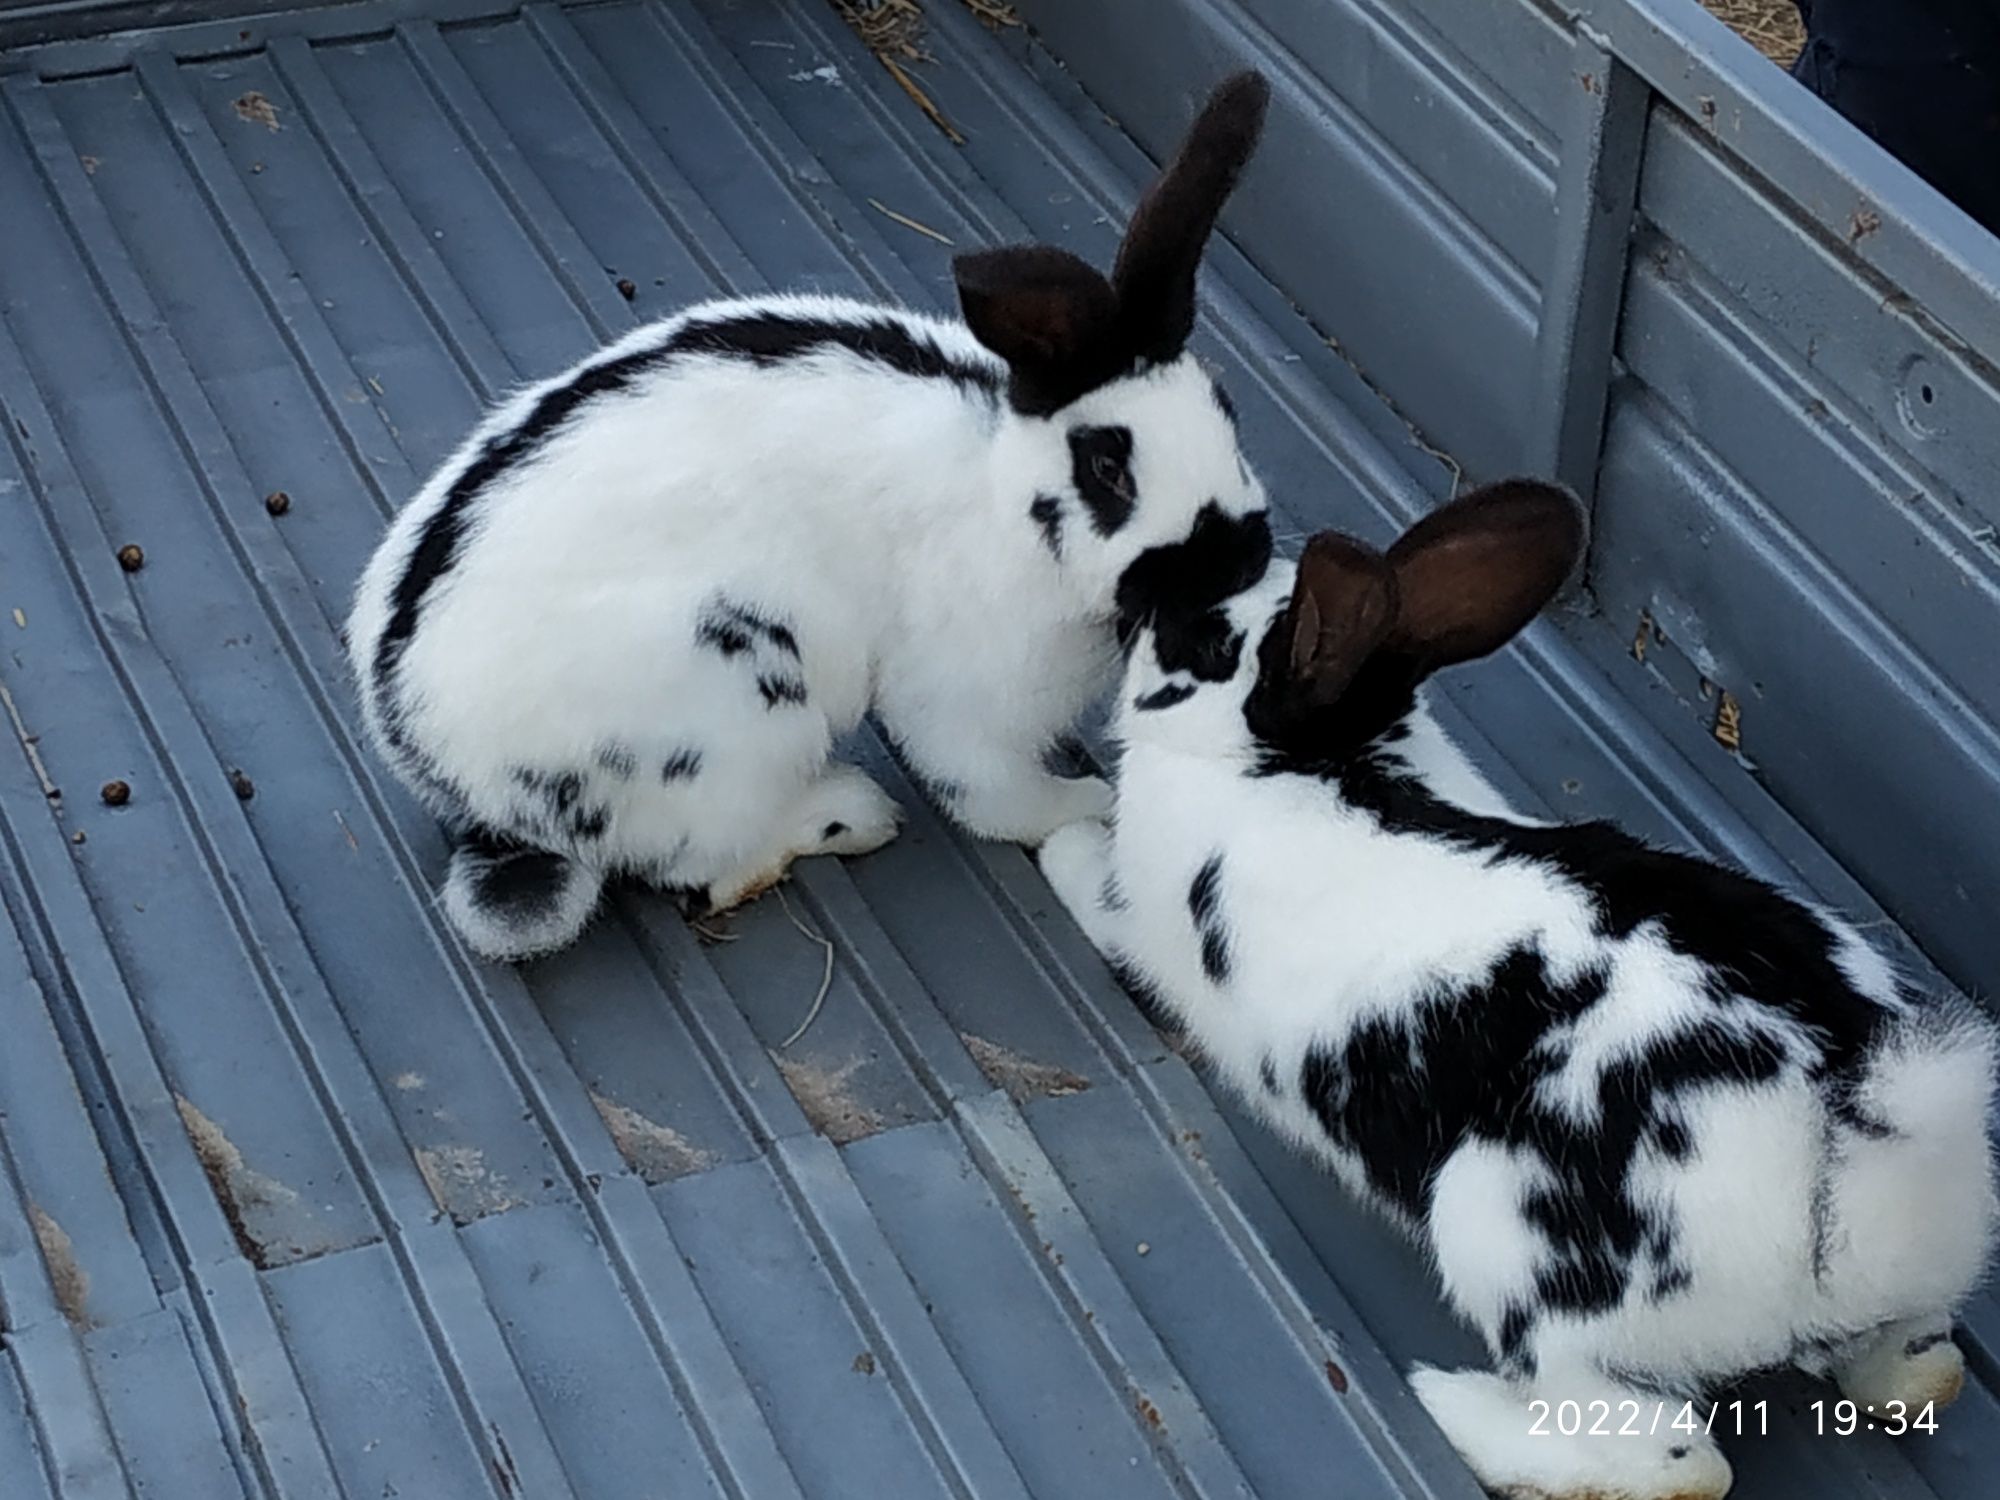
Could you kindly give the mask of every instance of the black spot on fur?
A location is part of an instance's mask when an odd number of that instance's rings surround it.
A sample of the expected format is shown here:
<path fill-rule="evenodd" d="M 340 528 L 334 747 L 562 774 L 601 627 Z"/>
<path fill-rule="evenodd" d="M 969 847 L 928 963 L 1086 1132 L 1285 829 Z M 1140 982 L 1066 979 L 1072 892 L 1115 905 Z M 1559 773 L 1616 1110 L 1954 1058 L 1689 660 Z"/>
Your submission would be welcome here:
<path fill-rule="evenodd" d="M 754 637 L 742 624 L 725 616 L 706 614 L 697 621 L 696 639 L 702 645 L 719 652 L 727 658 L 750 651 L 754 643 Z"/>
<path fill-rule="evenodd" d="M 1686 1459 L 1692 1450 L 1686 1445 L 1674 1445 L 1669 1448 L 1668 1452 L 1670 1459 L 1677 1460 Z"/>
<path fill-rule="evenodd" d="M 1062 733 L 1055 736 L 1044 750 L 1041 757 L 1042 765 L 1049 774 L 1065 779 L 1079 779 L 1096 775 L 1097 769 L 1087 747 L 1081 739 L 1073 734 Z"/>
<path fill-rule="evenodd" d="M 1157 711 L 1172 707 L 1193 697 L 1197 690 L 1192 683 L 1168 683 L 1135 699 L 1134 707 L 1141 711 Z"/>
<path fill-rule="evenodd" d="M 1227 982 L 1231 967 L 1228 933 L 1220 909 L 1220 884 L 1222 868 L 1222 856 L 1219 852 L 1212 855 L 1200 866 L 1192 880 L 1187 899 L 1189 910 L 1200 939 L 1203 971 L 1212 982 L 1219 985 Z"/>
<path fill-rule="evenodd" d="M 552 838 L 568 837 L 574 840 L 587 842 L 601 838 L 608 831 L 610 816 L 607 803 L 585 797 L 591 785 L 585 773 L 575 770 L 548 772 L 530 768 L 515 768 L 512 774 L 517 785 L 537 803 L 536 816 Z"/>
<path fill-rule="evenodd" d="M 704 759 L 702 751 L 696 748 L 688 747 L 677 750 L 661 764 L 661 779 L 668 783 L 692 779 L 697 776 L 702 768 Z"/>
<path fill-rule="evenodd" d="M 1585 1123 L 1540 1101 L 1538 1084 L 1563 1066 L 1563 1030 L 1605 997 L 1607 976 L 1594 968 L 1558 982 L 1550 976 L 1537 949 L 1524 945 L 1505 955 L 1481 981 L 1432 994 L 1415 1008 L 1377 1017 L 1354 1029 L 1341 1043 L 1315 1048 L 1304 1060 L 1299 1084 L 1332 1143 L 1356 1156 L 1371 1186 L 1416 1221 L 1424 1219 L 1437 1173 L 1455 1150 L 1481 1139 L 1536 1154 L 1549 1166 L 1548 1181 L 1525 1194 L 1521 1211 L 1544 1239 L 1548 1259 L 1537 1274 L 1537 1302 L 1556 1311 L 1591 1313 L 1621 1301 L 1642 1253 L 1664 1262 L 1672 1255 L 1673 1235 L 1628 1190 L 1629 1169 L 1642 1140 L 1658 1138 L 1662 1122 L 1678 1119 L 1677 1101 L 1689 1091 L 1711 1084 L 1769 1082 L 1786 1063 L 1785 1047 L 1769 1027 L 1724 1017 L 1649 1041 L 1598 1074 L 1594 1116 Z"/>
<path fill-rule="evenodd" d="M 1432 838 L 1485 856 L 1489 863 L 1534 864 L 1575 885 L 1592 901 L 1599 935 L 1619 940 L 1650 924 L 1671 948 L 1708 966 L 1717 981 L 1709 988 L 1719 1004 L 1738 998 L 1771 1008 L 1797 1025 L 1821 1054 L 1813 1076 L 1852 1081 L 1891 1017 L 1890 1011 L 1853 988 L 1836 962 L 1837 939 L 1815 913 L 1759 879 L 1704 859 L 1654 848 L 1611 824 L 1591 823 L 1537 827 L 1476 815 L 1436 797 L 1392 757 L 1369 745 L 1334 754 L 1304 753 L 1294 739 L 1281 746 L 1265 741 L 1264 774 L 1312 774 L 1336 782 L 1344 801 L 1371 814 L 1388 831 Z"/>
<path fill-rule="evenodd" d="M 1060 561 L 1063 555 L 1063 517 L 1061 500 L 1055 496 L 1039 494 L 1029 506 L 1029 514 L 1039 527 L 1044 542 L 1053 557 Z"/>
<path fill-rule="evenodd" d="M 637 767 L 637 757 L 631 748 L 621 744 L 611 743 L 599 747 L 594 756 L 598 767 L 620 780 L 628 780 L 635 774 Z"/>
<path fill-rule="evenodd" d="M 827 823 L 824 827 L 821 836 L 822 840 L 830 840 L 845 834 L 848 830 L 848 825 L 838 820 Z"/>
<path fill-rule="evenodd" d="M 1169 617 L 1155 624 L 1155 658 L 1163 671 L 1189 674 L 1203 682 L 1227 682 L 1235 675 L 1244 641 L 1243 633 L 1233 630 L 1224 611 L 1217 609 L 1189 617 Z"/>
<path fill-rule="evenodd" d="M 556 773 L 545 772 L 530 768 L 516 767 L 511 774 L 517 785 L 537 798 L 552 815 L 566 816 L 576 804 L 583 790 L 582 774 L 573 770 Z"/>
<path fill-rule="evenodd" d="M 1265 1091 L 1274 1096 L 1281 1094 L 1281 1086 L 1274 1060 L 1267 1054 L 1259 1062 L 1259 1077 Z"/>
<path fill-rule="evenodd" d="M 1685 1126 L 1679 1119 L 1665 1118 L 1657 1122 L 1654 1131 L 1654 1145 L 1664 1155 L 1676 1161 L 1685 1160 L 1691 1149 L 1691 1142 Z"/>
<path fill-rule="evenodd" d="M 1660 1269 L 1656 1274 L 1648 1293 L 1650 1300 L 1658 1302 L 1687 1290 L 1692 1285 L 1692 1275 L 1686 1267 L 1678 1264 L 1670 1264 Z"/>
<path fill-rule="evenodd" d="M 472 879 L 471 899 L 478 908 L 521 923 L 547 915 L 557 904 L 570 879 L 571 863 L 564 855 L 532 847 L 485 829 L 474 827 L 461 835 L 462 846 L 478 861 Z"/>
<path fill-rule="evenodd" d="M 803 681 L 795 677 L 765 673 L 758 676 L 756 686 L 768 709 L 775 709 L 783 705 L 800 706 L 807 702 L 808 695 L 806 685 Z"/>
<path fill-rule="evenodd" d="M 1098 536 L 1112 536 L 1128 522 L 1137 504 L 1137 491 L 1130 467 L 1134 441 L 1130 429 L 1123 426 L 1080 426 L 1067 433 L 1072 459 L 1072 479 Z"/>
<path fill-rule="evenodd" d="M 1948 1332 L 1938 1331 L 1911 1339 L 1904 1345 L 1904 1356 L 1910 1358 L 1915 1358 L 1925 1353 L 1930 1349 L 1946 1342 L 1949 1337 Z"/>
<path fill-rule="evenodd" d="M 789 624 L 753 607 L 718 594 L 705 603 L 697 620 L 696 635 L 698 642 L 727 656 L 734 656 L 754 649 L 762 642 L 795 659 L 800 655 L 797 639 Z"/>
<path fill-rule="evenodd" d="M 1107 871 L 1101 886 L 1099 896 L 1099 905 L 1102 910 L 1109 912 L 1121 912 L 1129 909 L 1129 901 L 1116 870 Z"/>
<path fill-rule="evenodd" d="M 1150 548 L 1139 556 L 1121 575 L 1116 592 L 1119 637 L 1128 645 L 1141 626 L 1152 624 L 1164 650 L 1178 657 L 1178 648 L 1164 645 L 1167 637 L 1192 630 L 1213 635 L 1213 622 L 1195 624 L 1263 577 L 1273 552 L 1268 517 L 1263 511 L 1232 517 L 1212 500 L 1199 510 L 1186 541 Z"/>

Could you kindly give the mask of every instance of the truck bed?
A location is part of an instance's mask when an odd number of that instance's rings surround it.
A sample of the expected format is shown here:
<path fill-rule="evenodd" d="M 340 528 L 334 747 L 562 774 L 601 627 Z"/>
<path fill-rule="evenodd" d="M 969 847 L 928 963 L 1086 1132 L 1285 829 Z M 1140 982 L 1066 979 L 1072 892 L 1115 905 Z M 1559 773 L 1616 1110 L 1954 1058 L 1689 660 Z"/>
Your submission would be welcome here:
<path fill-rule="evenodd" d="M 870 735 L 854 747 L 911 814 L 901 839 L 866 860 L 801 864 L 792 883 L 728 919 L 690 928 L 659 895 L 624 890 L 577 949 L 515 971 L 469 961 L 434 908 L 440 836 L 361 744 L 338 636 L 353 581 L 389 515 L 495 397 L 643 321 L 708 295 L 800 286 L 947 309 L 955 248 L 1038 237 L 1105 259 L 1149 158 L 1028 32 L 931 0 L 917 57 L 878 59 L 823 0 L 501 5 L 474 0 L 389 0 L 102 35 L 59 4 L 1 10 L 0 247 L 0 1386 L 0 1497 L 573 1500 L 669 1497 L 1478 1496 L 1399 1378 L 1407 1362 L 1480 1359 L 1408 1249 L 1224 1101 L 1140 1018 L 1015 848 L 969 842 L 930 810 Z M 1720 772 L 1709 726 L 1657 711 L 1664 687 L 1585 602 L 1452 694 L 1449 722 L 1526 807 L 1618 817 L 1645 834 L 1717 850 L 1881 919 L 1870 894 L 1774 796 Z M 1332 519 L 1366 530 L 1449 489 L 1457 460 L 1437 452 L 1251 259 L 1219 246 L 1203 328 L 1291 538 Z M 1761 1380 L 1771 1435 L 1727 1441 L 1741 1496 L 1986 1500 L 2000 1481 L 2000 1310 L 1983 1297 L 1965 1334 L 1975 1379 L 1934 1437 L 1814 1437 L 1803 1380 Z M 183 21 L 173 5 L 111 9 L 123 24 Z"/>

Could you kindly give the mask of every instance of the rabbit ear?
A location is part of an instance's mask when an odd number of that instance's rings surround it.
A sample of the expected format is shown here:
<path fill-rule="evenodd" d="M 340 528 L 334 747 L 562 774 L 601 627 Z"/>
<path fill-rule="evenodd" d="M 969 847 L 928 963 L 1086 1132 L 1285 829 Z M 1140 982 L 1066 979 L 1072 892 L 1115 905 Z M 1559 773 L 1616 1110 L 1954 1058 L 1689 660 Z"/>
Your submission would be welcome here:
<path fill-rule="evenodd" d="M 1194 325 L 1196 271 L 1219 212 L 1258 143 L 1269 99 L 1269 86 L 1260 73 L 1246 71 L 1230 76 L 1214 91 L 1172 161 L 1141 199 L 1123 241 L 1112 278 L 1125 328 L 1127 352 L 1140 359 L 1161 363 L 1179 355 Z"/>
<path fill-rule="evenodd" d="M 980 343 L 1007 362 L 1011 377 L 1010 398 L 1018 411 L 1045 416 L 1115 376 L 1127 361 L 1117 339 L 1118 300 L 1102 274 L 1069 252 L 1046 246 L 1020 246 L 960 255 L 952 263 L 965 321 Z"/>
<path fill-rule="evenodd" d="M 1311 539 L 1301 557 L 1287 619 L 1290 677 L 1308 706 L 1325 707 L 1337 701 L 1369 656 L 1390 632 L 1397 614 L 1397 579 L 1383 556 L 1365 544 L 1337 532 L 1322 532 Z"/>
<path fill-rule="evenodd" d="M 1511 480 L 1486 486 L 1427 515 L 1391 547 L 1386 557 L 1395 574 L 1400 599 L 1391 645 L 1413 657 L 1425 672 L 1493 653 L 1519 633 L 1557 593 L 1582 555 L 1586 525 L 1578 502 L 1559 487 L 1531 480 Z"/>

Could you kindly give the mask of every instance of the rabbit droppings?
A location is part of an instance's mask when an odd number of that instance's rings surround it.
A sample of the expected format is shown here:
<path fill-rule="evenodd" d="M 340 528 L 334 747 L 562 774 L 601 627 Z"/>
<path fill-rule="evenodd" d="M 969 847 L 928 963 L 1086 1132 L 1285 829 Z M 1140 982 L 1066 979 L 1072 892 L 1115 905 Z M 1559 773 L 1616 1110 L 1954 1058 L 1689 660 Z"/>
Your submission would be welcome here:
<path fill-rule="evenodd" d="M 1037 843 L 1056 827 L 1109 809 L 1102 780 L 1053 775 L 1043 757 L 1117 670 L 1111 603 L 1119 577 L 1140 554 L 1208 525 L 1269 549 L 1263 489 L 1240 456 L 1229 401 L 1185 349 L 1195 319 L 1196 270 L 1212 226 L 1260 135 L 1268 85 L 1248 72 L 1222 83 L 1135 212 L 1109 278 L 1062 249 L 1028 245 L 963 255 L 954 262 L 963 324 L 834 297 L 777 295 L 705 304 L 639 330 L 497 409 L 397 518 L 362 579 L 348 634 L 368 729 L 390 766 L 443 818 L 453 841 L 442 904 L 475 952 L 513 960 L 565 945 L 590 919 L 606 876 L 626 871 L 719 909 L 759 893 L 802 854 L 862 854 L 895 836 L 898 809 L 861 769 L 828 763 L 832 742 L 873 709 L 914 777 L 975 835 Z"/>
<path fill-rule="evenodd" d="M 1964 1378 L 1951 1320 L 1983 1272 L 1996 1221 L 1988 1126 L 1996 1048 L 1992 1025 L 1965 1007 L 1914 992 L 1849 924 L 1715 863 L 1654 849 L 1606 824 L 1546 825 L 1517 816 L 1440 732 L 1418 692 L 1431 671 L 1500 649 L 1552 599 L 1580 555 L 1584 529 L 1574 502 L 1546 485 L 1510 481 L 1439 508 L 1384 553 L 1330 532 L 1252 585 L 1251 559 L 1196 543 L 1159 552 L 1131 572 L 1120 600 L 1133 641 L 1115 726 L 1123 748 L 1112 826 L 1085 820 L 1046 842 L 1042 868 L 1073 915 L 1164 1024 L 1180 1027 L 1264 1118 L 1402 1226 L 1434 1262 L 1450 1301 L 1487 1341 L 1497 1371 L 1416 1369 L 1415 1391 L 1481 1481 L 1507 1494 L 1629 1500 L 1723 1495 L 1731 1473 L 1712 1437 L 1672 1429 L 1677 1404 L 1737 1375 L 1788 1363 L 1832 1377 L 1856 1403 L 1947 1403 Z M 1634 1436 L 1538 1435 L 1535 1400 L 1667 1405 Z"/>

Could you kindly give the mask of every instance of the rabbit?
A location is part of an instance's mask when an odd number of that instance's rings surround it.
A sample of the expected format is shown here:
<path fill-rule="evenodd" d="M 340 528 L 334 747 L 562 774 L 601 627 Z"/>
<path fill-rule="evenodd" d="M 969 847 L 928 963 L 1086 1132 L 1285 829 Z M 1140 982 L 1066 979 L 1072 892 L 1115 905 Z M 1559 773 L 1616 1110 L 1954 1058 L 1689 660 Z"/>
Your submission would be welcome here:
<path fill-rule="evenodd" d="M 1548 824 L 1517 815 L 1440 730 L 1421 698 L 1430 673 L 1500 649 L 1551 601 L 1583 553 L 1584 524 L 1566 492 L 1529 480 L 1483 488 L 1427 514 L 1385 553 L 1334 531 L 1312 537 L 1300 562 L 1266 566 L 1198 536 L 1139 560 L 1120 590 L 1130 658 L 1111 729 L 1120 748 L 1114 817 L 1057 831 L 1038 856 L 1054 892 L 1148 1010 L 1185 1037 L 1260 1117 L 1405 1230 L 1433 1263 L 1451 1305 L 1485 1338 L 1494 1370 L 1414 1370 L 1413 1390 L 1482 1483 L 1505 1495 L 1635 1500 L 1724 1495 L 1731 1469 L 1687 1401 L 1748 1371 L 1790 1364 L 1832 1378 L 1858 1404 L 1917 1410 L 1957 1395 L 1965 1366 L 1949 1330 L 1990 1256 L 1997 1208 L 1989 1132 L 1996 1029 L 1966 1004 L 1917 993 L 1848 922 L 1711 861 L 1656 849 L 1605 823 Z M 1547 1416 L 1563 1400 L 1591 1413 L 1617 1436 L 1563 1435 Z"/>
<path fill-rule="evenodd" d="M 1187 350 L 1203 246 L 1260 137 L 1269 85 L 1247 72 L 1220 84 L 1135 211 L 1109 278 L 1063 249 L 1035 244 L 962 254 L 953 264 L 963 323 L 825 295 L 773 295 L 700 304 L 635 332 L 498 407 L 395 519 L 360 581 L 346 637 L 368 735 L 398 776 L 441 816 L 451 843 L 441 905 L 472 951 L 495 961 L 560 949 L 588 924 L 608 875 L 631 874 L 683 895 L 694 910 L 727 909 L 775 883 L 798 855 L 867 853 L 895 836 L 899 809 L 859 767 L 829 762 L 833 743 L 872 710 L 916 782 L 975 836 L 1035 843 L 1059 826 L 1109 809 L 1102 778 L 1059 775 L 1043 761 L 1078 714 L 1116 679 L 1113 594 L 1125 567 L 1209 517 L 1269 549 L 1264 488 L 1240 454 L 1229 398 Z"/>

